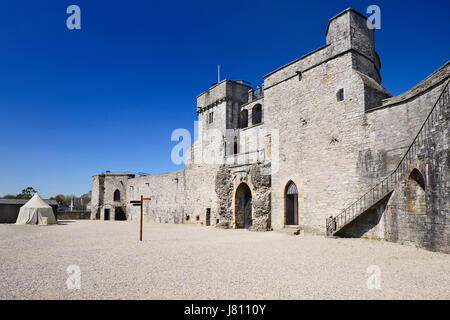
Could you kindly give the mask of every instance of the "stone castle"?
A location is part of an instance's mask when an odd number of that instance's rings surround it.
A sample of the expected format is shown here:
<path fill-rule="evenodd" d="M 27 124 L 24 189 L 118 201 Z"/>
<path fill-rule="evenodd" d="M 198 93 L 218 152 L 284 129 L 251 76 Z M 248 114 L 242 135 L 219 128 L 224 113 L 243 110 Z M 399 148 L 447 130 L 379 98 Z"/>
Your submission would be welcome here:
<path fill-rule="evenodd" d="M 92 195 L 92 219 L 107 220 L 139 220 L 139 208 L 131 205 L 129 200 L 138 200 L 141 195 L 152 198 L 144 204 L 144 219 L 165 223 L 189 223 L 226 228 L 244 228 L 256 231 L 276 230 L 295 234 L 302 232 L 333 236 L 374 237 L 396 242 L 409 243 L 429 249 L 450 252 L 449 174 L 449 152 L 448 119 L 450 66 L 448 62 L 410 90 L 394 98 L 381 84 L 380 59 L 375 50 L 374 30 L 367 27 L 367 17 L 352 9 L 347 9 L 329 20 L 326 30 L 326 44 L 264 76 L 262 85 L 254 89 L 244 81 L 223 80 L 197 96 L 198 132 L 196 140 L 185 153 L 185 170 L 153 175 L 108 172 L 93 176 Z"/>

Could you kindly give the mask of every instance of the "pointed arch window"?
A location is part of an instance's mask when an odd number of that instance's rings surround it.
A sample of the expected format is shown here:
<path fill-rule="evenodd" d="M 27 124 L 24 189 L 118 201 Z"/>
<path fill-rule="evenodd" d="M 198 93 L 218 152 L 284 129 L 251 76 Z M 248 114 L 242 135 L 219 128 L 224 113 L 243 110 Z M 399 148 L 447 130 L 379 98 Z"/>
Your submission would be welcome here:
<path fill-rule="evenodd" d="M 120 201 L 120 192 L 118 189 L 114 191 L 114 201 L 116 202 Z"/>
<path fill-rule="evenodd" d="M 261 104 L 256 104 L 252 109 L 252 125 L 258 124 L 262 122 L 262 108 Z"/>
<path fill-rule="evenodd" d="M 248 127 L 248 110 L 245 109 L 241 111 L 240 118 L 240 128 L 244 128 Z"/>

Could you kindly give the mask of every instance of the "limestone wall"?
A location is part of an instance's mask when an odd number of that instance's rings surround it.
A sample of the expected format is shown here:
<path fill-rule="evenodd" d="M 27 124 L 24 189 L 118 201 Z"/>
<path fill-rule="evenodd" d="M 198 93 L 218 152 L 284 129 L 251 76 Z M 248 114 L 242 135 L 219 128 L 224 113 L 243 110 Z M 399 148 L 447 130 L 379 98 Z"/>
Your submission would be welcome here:
<path fill-rule="evenodd" d="M 220 168 L 216 176 L 215 186 L 215 190 L 218 197 L 218 206 L 217 215 L 220 222 L 218 226 L 226 228 L 236 228 L 237 211 L 236 210 L 236 194 L 238 187 L 242 184 L 246 184 L 249 188 L 251 192 L 251 208 L 252 224 L 249 229 L 255 231 L 265 231 L 271 229 L 271 175 L 266 173 L 270 171 L 270 163 L 260 164 L 247 165 L 232 167 L 224 166 Z"/>
<path fill-rule="evenodd" d="M 364 134 L 366 141 L 359 153 L 359 162 L 358 167 L 363 178 L 370 184 L 374 184 L 379 181 L 394 170 L 413 140 L 442 91 L 445 80 L 450 74 L 450 64 L 447 63 L 427 79 L 410 90 L 399 96 L 384 100 L 383 105 L 379 108 L 366 113 L 366 119 L 367 125 L 364 126 Z M 399 99 L 404 95 L 410 98 L 406 100 Z M 432 77 L 434 81 L 430 81 Z M 414 91 L 414 95 L 410 94 Z"/>
<path fill-rule="evenodd" d="M 418 186 L 410 175 L 397 186 L 383 216 L 383 227 L 382 232 L 383 238 L 397 242 L 412 244 L 429 249 L 450 253 L 450 191 L 449 174 L 450 152 L 449 143 L 450 139 L 448 131 L 450 116 L 448 108 L 446 113 L 438 126 L 432 129 L 410 168 L 409 172 L 416 170 L 421 173 L 424 179 L 424 190 Z"/>
<path fill-rule="evenodd" d="M 408 153 L 404 168 L 405 172 L 398 183 L 393 187 L 393 192 L 361 215 L 338 233 L 342 236 L 362 236 L 375 237 L 445 252 L 450 252 L 450 209 L 449 159 L 450 154 L 448 130 L 449 124 L 449 90 L 443 91 L 444 83 L 431 88 L 427 88 L 414 99 L 408 100 L 387 109 L 379 110 L 392 115 L 381 118 L 388 127 L 409 120 L 416 130 L 414 137 L 419 132 L 418 128 L 423 124 L 431 108 L 442 93 L 448 97 L 441 100 L 441 108 L 436 107 L 432 117 L 433 121 L 428 120 L 413 148 L 413 152 Z M 392 130 L 392 134 L 398 133 L 401 138 L 385 139 L 385 146 L 377 145 L 380 149 L 387 153 L 388 147 L 396 147 L 404 153 L 402 146 L 406 142 L 409 148 L 413 138 L 408 139 L 408 130 Z M 384 156 L 367 163 L 379 167 L 371 168 L 377 175 L 381 167 L 393 170 L 392 166 L 397 166 L 400 160 L 394 156 Z M 380 160 L 385 164 L 379 165 Z M 386 129 L 385 134 L 390 131 Z"/>
<path fill-rule="evenodd" d="M 364 121 L 364 98 L 363 83 L 357 73 L 352 70 L 352 55 L 348 53 L 321 65 L 302 74 L 302 79 L 292 78 L 265 92 L 266 124 L 272 130 L 279 130 L 279 170 L 272 170 L 272 226 L 276 229 L 284 226 L 284 190 L 289 181 L 294 181 L 299 191 L 299 207 L 300 223 L 306 231 L 323 233 L 326 217 L 336 214 L 370 186 L 360 180 L 357 168 L 359 150 L 363 147 L 364 139 L 363 131 Z M 337 101 L 336 94 L 339 89 L 344 89 L 344 101 Z"/>
<path fill-rule="evenodd" d="M 139 220 L 140 214 L 140 208 L 131 205 L 129 201 L 136 200 L 140 200 L 141 195 L 144 197 L 150 197 L 151 201 L 144 201 L 144 221 L 151 220 L 162 223 L 182 223 L 184 218 L 185 188 L 185 180 L 184 171 L 173 172 L 146 176 L 141 176 L 128 180 L 127 199 L 127 213 L 130 220 Z"/>
<path fill-rule="evenodd" d="M 105 210 L 109 210 L 109 220 L 114 220 L 116 208 L 120 208 L 125 212 L 127 201 L 127 197 L 126 193 L 128 180 L 135 176 L 132 174 L 126 174 L 105 173 L 107 174 L 93 175 L 91 208 L 91 219 L 105 220 Z M 120 198 L 116 201 L 114 198 L 114 194 L 117 189 L 120 194 Z"/>

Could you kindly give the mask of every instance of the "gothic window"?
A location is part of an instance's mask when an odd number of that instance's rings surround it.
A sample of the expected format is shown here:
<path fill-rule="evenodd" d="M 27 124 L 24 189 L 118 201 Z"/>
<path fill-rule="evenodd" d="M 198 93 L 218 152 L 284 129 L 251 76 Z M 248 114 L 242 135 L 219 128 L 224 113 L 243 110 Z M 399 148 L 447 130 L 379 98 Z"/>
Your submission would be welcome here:
<path fill-rule="evenodd" d="M 240 120 L 240 127 L 242 128 L 246 128 L 248 125 L 248 110 L 245 109 L 241 111 Z"/>
<path fill-rule="evenodd" d="M 114 201 L 120 201 L 120 192 L 119 190 L 115 190 L 114 195 Z"/>
<path fill-rule="evenodd" d="M 233 152 L 233 154 L 237 154 L 238 152 L 238 146 L 237 137 L 234 137 Z"/>
<path fill-rule="evenodd" d="M 262 122 L 262 106 L 259 104 L 258 104 L 254 106 L 252 110 L 252 125 L 258 124 Z"/>

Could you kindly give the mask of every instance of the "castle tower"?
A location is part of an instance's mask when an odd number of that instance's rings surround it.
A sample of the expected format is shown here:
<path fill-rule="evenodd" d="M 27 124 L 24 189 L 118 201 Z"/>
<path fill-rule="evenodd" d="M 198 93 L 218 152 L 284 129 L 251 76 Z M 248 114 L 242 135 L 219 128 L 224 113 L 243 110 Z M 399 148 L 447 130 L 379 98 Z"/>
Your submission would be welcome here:
<path fill-rule="evenodd" d="M 374 28 L 368 28 L 367 17 L 358 12 L 350 8 L 343 11 L 329 20 L 326 32 L 326 42 L 328 46 L 332 46 L 335 54 L 350 52 L 352 53 L 352 68 L 370 77 L 379 83 L 381 82 L 380 69 L 381 65 L 379 57 L 375 50 L 374 33 Z"/>
<path fill-rule="evenodd" d="M 230 144 L 233 144 L 238 130 L 234 134 L 232 129 L 239 129 L 239 123 L 240 106 L 248 100 L 248 91 L 252 88 L 245 84 L 235 81 L 226 79 L 218 83 L 212 85 L 209 90 L 204 92 L 197 96 L 197 112 L 199 120 L 198 136 L 201 142 L 203 148 L 208 148 L 213 151 L 217 155 L 224 155 L 225 149 L 231 150 Z"/>

